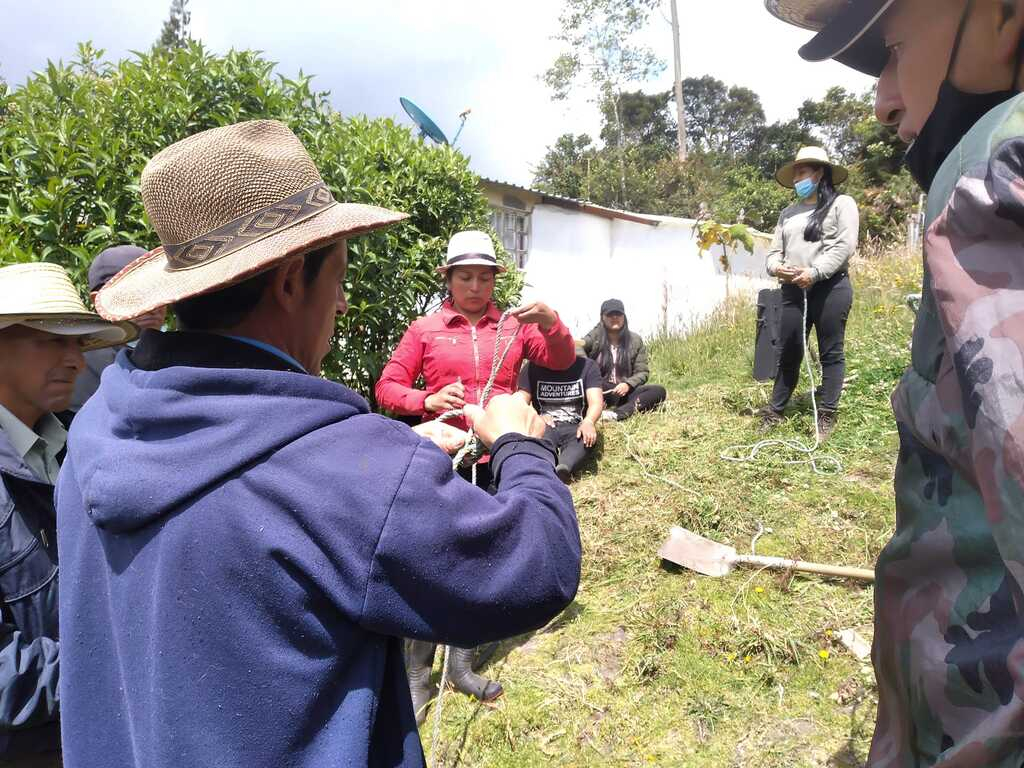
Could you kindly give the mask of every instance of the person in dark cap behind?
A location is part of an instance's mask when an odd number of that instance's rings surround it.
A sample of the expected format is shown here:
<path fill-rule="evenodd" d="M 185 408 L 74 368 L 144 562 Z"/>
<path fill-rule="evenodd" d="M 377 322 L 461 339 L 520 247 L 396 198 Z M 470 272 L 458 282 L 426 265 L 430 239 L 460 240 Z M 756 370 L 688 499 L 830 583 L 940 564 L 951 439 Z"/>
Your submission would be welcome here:
<path fill-rule="evenodd" d="M 664 402 L 667 396 L 666 390 L 661 386 L 648 384 L 649 370 L 646 348 L 640 335 L 629 330 L 623 302 L 618 299 L 609 299 L 601 305 L 601 320 L 584 338 L 584 351 L 586 356 L 596 361 L 602 374 L 606 409 L 602 414 L 602 420 L 617 421 L 627 419 L 635 413 L 654 409 Z"/>
<path fill-rule="evenodd" d="M 88 273 L 89 292 L 94 302 L 98 291 L 112 278 L 129 264 L 145 254 L 145 249 L 132 245 L 121 245 L 105 249 L 93 260 Z M 86 366 L 77 378 L 69 410 L 76 413 L 97 390 L 103 370 L 112 363 L 123 346 L 113 346 L 84 353 Z M 166 318 L 166 307 L 161 307 L 151 312 L 148 312 L 134 319 L 133 323 L 141 329 L 161 330 Z"/>
<path fill-rule="evenodd" d="M 928 196 L 922 298 L 914 329 L 910 365 L 892 397 L 901 449 L 895 472 L 895 530 L 876 565 L 873 661 L 878 687 L 877 723 L 866 765 L 870 768 L 1019 768 L 1024 762 L 1024 400 L 1021 396 L 1024 365 L 1024 98 L 1021 94 L 1024 55 L 1024 0 L 768 0 L 768 10 L 785 21 L 819 32 L 800 52 L 809 60 L 833 59 L 878 78 L 875 109 L 879 122 L 898 127 L 899 136 L 910 144 L 905 164 Z"/>

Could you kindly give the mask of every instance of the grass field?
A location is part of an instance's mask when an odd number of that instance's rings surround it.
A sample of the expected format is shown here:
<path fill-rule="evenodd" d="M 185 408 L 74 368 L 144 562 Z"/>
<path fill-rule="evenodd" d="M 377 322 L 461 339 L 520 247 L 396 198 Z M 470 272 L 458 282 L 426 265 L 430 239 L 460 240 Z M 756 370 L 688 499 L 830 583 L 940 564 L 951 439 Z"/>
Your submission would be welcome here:
<path fill-rule="evenodd" d="M 852 627 L 871 637 L 872 590 L 849 582 L 748 570 L 718 580 L 663 567 L 655 552 L 671 525 L 681 525 L 747 552 L 760 526 L 772 529 L 758 540 L 758 553 L 870 567 L 891 531 L 893 516 L 892 476 L 897 441 L 888 398 L 907 361 L 912 315 L 903 298 L 919 286 L 919 260 L 899 252 L 858 260 L 852 271 L 856 296 L 847 336 L 848 378 L 838 429 L 824 450 L 842 460 L 843 473 L 824 477 L 770 455 L 753 464 L 729 464 L 718 457 L 727 446 L 759 440 L 751 410 L 765 404 L 769 387 L 751 381 L 754 311 L 750 305 L 732 304 L 686 339 L 662 339 L 652 344 L 653 381 L 667 385 L 671 397 L 664 411 L 605 427 L 596 460 L 573 484 L 584 550 L 582 583 L 575 603 L 545 629 L 492 648 L 483 669 L 503 682 L 507 695 L 494 706 L 483 706 L 456 694 L 445 697 L 438 763 L 447 766 L 836 766 L 846 768 L 863 765 L 874 722 L 875 696 L 870 664 L 860 662 L 838 642 L 837 632 Z M 779 435 L 807 439 L 812 431 L 809 402 L 796 403 Z M 424 746 L 430 748 L 432 716 L 423 730 Z M 808 390 L 803 376 L 798 394 Z"/>

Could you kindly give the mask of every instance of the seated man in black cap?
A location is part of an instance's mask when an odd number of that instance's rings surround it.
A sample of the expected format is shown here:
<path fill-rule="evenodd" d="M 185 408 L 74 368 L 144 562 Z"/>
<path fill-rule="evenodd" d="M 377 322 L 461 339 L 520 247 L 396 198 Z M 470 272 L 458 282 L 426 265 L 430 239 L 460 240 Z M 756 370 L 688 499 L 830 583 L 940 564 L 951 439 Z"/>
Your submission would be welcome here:
<path fill-rule="evenodd" d="M 604 405 L 601 375 L 594 361 L 580 354 L 572 366 L 565 370 L 555 370 L 529 362 L 524 365 L 519 376 L 519 394 L 536 409 L 547 425 L 545 437 L 555 445 L 558 455 L 556 473 L 564 483 L 569 484 L 573 472 L 586 457 L 597 441 L 596 425 L 602 414 Z"/>
<path fill-rule="evenodd" d="M 89 292 L 93 299 L 109 280 L 133 261 L 146 253 L 145 249 L 132 245 L 121 245 L 105 249 L 93 260 L 88 273 Z M 103 370 L 112 363 L 123 346 L 115 346 L 85 352 L 85 367 L 77 378 L 69 410 L 76 413 L 95 392 L 98 387 Z M 141 329 L 161 330 L 166 318 L 166 307 L 162 307 L 133 319 L 133 323 Z"/>

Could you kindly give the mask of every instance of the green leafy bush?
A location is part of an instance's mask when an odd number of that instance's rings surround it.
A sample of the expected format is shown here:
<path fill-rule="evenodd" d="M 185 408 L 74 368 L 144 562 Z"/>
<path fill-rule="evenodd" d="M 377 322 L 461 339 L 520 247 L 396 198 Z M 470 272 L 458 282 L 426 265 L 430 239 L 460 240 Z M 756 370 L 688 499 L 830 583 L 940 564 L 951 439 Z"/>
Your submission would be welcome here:
<path fill-rule="evenodd" d="M 749 223 L 756 229 L 763 232 L 773 232 L 782 209 L 796 201 L 793 192 L 779 185 L 774 178 L 766 179 L 758 168 L 748 165 L 744 165 L 726 169 L 723 175 L 723 192 L 714 203 L 713 212 L 721 221 L 744 221 Z"/>
<path fill-rule="evenodd" d="M 341 116 L 331 109 L 327 93 L 314 90 L 308 76 L 290 79 L 274 75 L 274 64 L 251 50 L 215 55 L 195 41 L 180 49 L 150 51 L 116 63 L 103 61 L 103 52 L 83 43 L 71 64 L 52 63 L 17 88 L 0 85 L 0 263 L 40 260 L 63 264 L 82 287 L 90 260 L 106 246 L 128 242 L 151 248 L 158 243 L 140 200 L 138 178 L 148 158 L 169 144 L 202 130 L 250 119 L 282 119 L 300 136 L 338 199 L 392 207 L 410 213 L 410 220 L 384 232 L 350 241 L 350 313 L 339 321 L 339 342 L 324 369 L 372 398 L 372 384 L 407 324 L 437 300 L 442 285 L 434 269 L 442 261 L 446 240 L 458 229 L 488 228 L 488 207 L 465 157 L 449 147 L 430 147 L 391 120 Z M 514 302 L 522 280 L 512 272 L 499 283 L 499 302 Z"/>

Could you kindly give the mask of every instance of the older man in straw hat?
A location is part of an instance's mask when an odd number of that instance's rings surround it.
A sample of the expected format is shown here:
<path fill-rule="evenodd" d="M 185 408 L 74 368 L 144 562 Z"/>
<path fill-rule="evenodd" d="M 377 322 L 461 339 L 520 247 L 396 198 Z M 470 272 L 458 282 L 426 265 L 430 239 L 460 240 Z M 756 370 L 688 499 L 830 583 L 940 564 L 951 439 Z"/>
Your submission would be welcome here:
<path fill-rule="evenodd" d="M 875 115 L 912 143 L 905 160 L 913 176 L 929 194 L 923 296 L 914 331 L 912 361 L 892 399 L 902 446 L 895 481 L 897 513 L 895 535 L 880 554 L 877 567 L 873 660 L 879 689 L 878 719 L 868 761 L 872 768 L 953 767 L 1020 768 L 1024 760 L 1024 324 L 1024 98 L 1020 95 L 1024 54 L 1024 0 L 768 0 L 768 9 L 785 20 L 819 32 L 800 52 L 808 60 L 833 58 L 878 78 Z"/>
<path fill-rule="evenodd" d="M 53 492 L 68 435 L 54 413 L 67 409 L 76 377 L 84 365 L 83 351 L 122 343 L 133 338 L 136 331 L 129 324 L 113 325 L 88 312 L 66 272 L 57 265 L 32 263 L 0 268 L 0 602 L 0 766 L 55 766 L 60 764 L 60 739 L 58 718 L 59 642 L 58 634 L 56 521 Z"/>
<path fill-rule="evenodd" d="M 408 427 L 370 413 L 362 397 L 317 375 L 345 303 L 346 239 L 400 221 L 403 215 L 376 207 L 336 202 L 298 139 L 280 122 L 256 121 L 200 132 L 153 157 L 142 174 L 142 199 L 164 246 L 119 274 L 98 294 L 97 307 L 108 318 L 134 317 L 160 305 L 172 304 L 183 332 L 145 332 L 135 350 L 125 351 L 105 373 L 98 392 L 77 416 L 59 492 L 60 537 L 65 577 L 61 598 L 65 655 L 61 693 L 65 763 L 71 768 L 422 766 L 424 761 L 403 666 L 401 636 L 468 647 L 517 634 L 545 623 L 572 600 L 579 578 L 580 546 L 572 500 L 554 472 L 554 454 L 542 440 L 543 424 L 522 402 L 507 395 L 469 413 L 478 434 L 491 448 L 499 492 L 495 498 L 455 476 L 449 455 Z"/>

